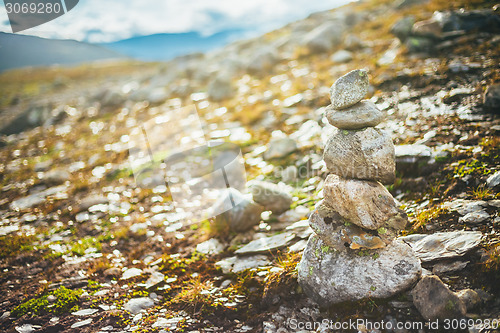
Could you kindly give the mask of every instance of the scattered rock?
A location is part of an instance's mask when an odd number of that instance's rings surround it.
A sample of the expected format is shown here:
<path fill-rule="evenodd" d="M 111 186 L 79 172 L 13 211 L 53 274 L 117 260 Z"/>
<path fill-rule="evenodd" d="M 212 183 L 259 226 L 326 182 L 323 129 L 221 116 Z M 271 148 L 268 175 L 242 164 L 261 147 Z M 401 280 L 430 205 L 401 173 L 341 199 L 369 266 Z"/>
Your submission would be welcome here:
<path fill-rule="evenodd" d="M 276 214 L 280 214 L 288 210 L 292 202 L 292 197 L 283 187 L 273 183 L 261 181 L 251 181 L 248 185 L 254 201 L 264 207 L 264 210 L 271 211 Z"/>
<path fill-rule="evenodd" d="M 224 251 L 224 245 L 219 242 L 216 238 L 212 238 L 208 240 L 198 244 L 196 247 L 196 251 L 207 255 L 215 255 L 219 254 Z"/>
<path fill-rule="evenodd" d="M 141 269 L 137 268 L 129 268 L 124 271 L 122 275 L 121 280 L 125 280 L 133 278 L 139 276 L 143 274 L 143 272 Z"/>
<path fill-rule="evenodd" d="M 293 139 L 287 138 L 275 138 L 270 141 L 268 148 L 264 153 L 263 156 L 265 160 L 278 159 L 282 158 L 290 154 L 298 149 L 297 144 Z"/>
<path fill-rule="evenodd" d="M 154 302 L 151 298 L 147 297 L 142 297 L 138 298 L 135 298 L 131 299 L 124 305 L 124 309 L 135 315 L 136 314 L 142 311 L 154 306 Z"/>
<path fill-rule="evenodd" d="M 291 233 L 283 233 L 268 237 L 264 237 L 254 240 L 235 251 L 236 254 L 266 253 L 275 250 L 282 248 L 286 246 L 295 238 L 295 234 Z"/>
<path fill-rule="evenodd" d="M 309 296 L 321 304 L 328 304 L 358 300 L 369 297 L 378 298 L 385 298 L 398 293 L 410 287 L 421 276 L 421 268 L 420 263 L 409 246 L 397 240 L 380 250 L 370 250 L 365 252 L 355 251 L 338 251 L 331 248 L 315 236 L 311 236 L 298 267 L 298 281 Z"/>
<path fill-rule="evenodd" d="M 109 199 L 106 197 L 99 195 L 91 195 L 81 200 L 78 206 L 78 211 L 85 211 L 89 209 L 91 207 L 96 205 L 107 204 L 109 203 Z"/>
<path fill-rule="evenodd" d="M 99 311 L 96 309 L 83 309 L 75 312 L 73 312 L 70 314 L 77 316 L 88 316 L 93 314 Z"/>
<path fill-rule="evenodd" d="M 462 270 L 466 267 L 469 262 L 467 261 L 455 261 L 451 262 L 440 262 L 433 266 L 432 273 L 439 276 L 446 273 L 454 272 Z"/>
<path fill-rule="evenodd" d="M 402 41 L 400 42 L 404 42 L 411 33 L 413 25 L 414 25 L 415 21 L 415 17 L 410 15 L 411 16 L 406 16 L 398 20 L 391 28 L 390 32 Z"/>
<path fill-rule="evenodd" d="M 326 145 L 323 157 L 329 171 L 344 178 L 362 179 L 367 180 L 379 181 L 385 184 L 393 183 L 395 178 L 395 170 L 394 147 L 390 136 L 381 130 L 371 127 L 356 131 L 350 130 L 338 130 L 331 136 Z"/>
<path fill-rule="evenodd" d="M 475 201 L 473 200 L 457 199 L 450 202 L 444 202 L 443 207 L 453 212 L 454 211 L 463 216 L 473 212 L 483 211 L 488 205 L 486 201 L 479 200 Z"/>
<path fill-rule="evenodd" d="M 427 320 L 460 318 L 464 316 L 466 312 L 466 308 L 462 300 L 445 285 L 437 276 L 432 275 L 430 276 L 424 276 L 416 285 L 412 292 L 414 304 L 422 316 Z"/>
<path fill-rule="evenodd" d="M 435 42 L 432 38 L 420 37 L 416 37 L 412 36 L 407 39 L 405 44 L 408 49 L 410 53 L 418 53 L 422 52 L 427 53 L 431 52 L 434 48 Z"/>
<path fill-rule="evenodd" d="M 500 84 L 489 85 L 485 92 L 483 100 L 483 106 L 487 109 L 492 110 L 496 110 L 496 111 L 500 110 Z"/>
<path fill-rule="evenodd" d="M 500 185 L 500 171 L 498 171 L 488 177 L 486 183 L 489 188 L 494 188 Z"/>
<path fill-rule="evenodd" d="M 467 311 L 472 309 L 476 306 L 481 303 L 481 298 L 476 291 L 475 291 L 471 289 L 466 289 L 456 292 L 457 297 L 463 302 L 466 307 Z"/>
<path fill-rule="evenodd" d="M 148 279 L 145 283 L 145 288 L 148 289 L 164 281 L 165 275 L 160 272 L 154 271 L 153 271 Z"/>
<path fill-rule="evenodd" d="M 217 202 L 212 209 L 213 214 L 216 218 L 215 223 L 223 228 L 227 227 L 230 231 L 240 232 L 248 230 L 259 223 L 261 214 L 263 211 L 263 207 L 254 202 L 249 195 L 244 195 L 232 188 L 231 189 L 225 190 L 222 195 L 222 199 Z"/>
<path fill-rule="evenodd" d="M 93 320 L 92 318 L 89 318 L 82 321 L 76 322 L 70 326 L 72 327 L 70 328 L 77 328 L 85 326 L 91 324 Z"/>
<path fill-rule="evenodd" d="M 176 317 L 168 318 L 168 319 L 160 317 L 153 323 L 152 327 L 155 328 L 165 328 L 171 330 L 175 330 L 177 326 L 177 324 L 182 320 L 186 318 L 182 317 Z"/>
<path fill-rule="evenodd" d="M 30 333 L 36 331 L 36 329 L 34 325 L 30 324 L 23 324 L 23 325 L 15 327 L 15 330 L 20 333 Z"/>
<path fill-rule="evenodd" d="M 459 222 L 461 223 L 468 224 L 479 224 L 489 219 L 491 217 L 490 216 L 486 211 L 482 210 L 481 211 L 471 212 L 459 218 Z"/>
<path fill-rule="evenodd" d="M 411 246 L 419 258 L 424 262 L 426 262 L 438 259 L 461 257 L 470 250 L 478 246 L 482 238 L 482 233 L 478 231 L 456 231 L 452 232 L 441 232 L 428 235 L 424 234 L 414 234 L 398 238 Z"/>
<path fill-rule="evenodd" d="M 247 72 L 254 74 L 269 73 L 270 69 L 271 71 L 278 61 L 277 54 L 276 50 L 266 48 L 262 50 L 258 50 L 254 56 L 250 58 L 247 68 Z"/>
<path fill-rule="evenodd" d="M 362 100 L 368 94 L 369 81 L 367 71 L 358 69 L 350 72 L 339 78 L 330 88 L 330 96 L 332 105 L 334 109 L 339 110 L 352 106 Z"/>
<path fill-rule="evenodd" d="M 307 33 L 303 38 L 305 46 L 309 49 L 310 53 L 321 53 L 330 51 L 334 45 L 340 42 L 343 31 L 343 26 L 338 22 L 326 22 Z"/>
<path fill-rule="evenodd" d="M 4 236 L 9 234 L 11 233 L 19 230 L 19 225 L 9 225 L 5 226 L 0 226 L 0 236 Z"/>
<path fill-rule="evenodd" d="M 405 213 L 397 207 L 393 197 L 383 185 L 377 182 L 373 182 L 343 179 L 335 175 L 329 175 L 325 181 L 324 188 L 325 197 L 324 202 L 326 206 L 330 207 L 349 222 L 370 230 L 374 230 L 388 226 L 399 230 L 404 228 L 407 222 L 407 217 Z"/>
<path fill-rule="evenodd" d="M 352 52 L 345 50 L 340 50 L 336 52 L 330 57 L 330 59 L 331 61 L 335 63 L 346 63 L 352 60 L 353 59 L 353 55 Z"/>
<path fill-rule="evenodd" d="M 61 186 L 52 187 L 42 191 L 34 193 L 22 198 L 12 201 L 10 205 L 11 209 L 16 210 L 24 210 L 32 208 L 44 202 L 47 197 L 52 195 L 64 193 L 66 192 L 67 188 L 65 185 L 59 185 Z"/>
<path fill-rule="evenodd" d="M 218 74 L 208 85 L 208 95 L 211 100 L 215 101 L 219 101 L 227 99 L 233 97 L 235 93 L 235 90 L 232 85 L 230 75 Z"/>
<path fill-rule="evenodd" d="M 332 108 L 332 104 L 326 108 L 325 114 L 330 124 L 338 128 L 348 130 L 361 129 L 367 127 L 376 127 L 384 119 L 384 115 L 382 113 L 375 105 L 375 104 L 368 100 L 364 100 L 348 108 L 338 111 Z"/>
<path fill-rule="evenodd" d="M 426 165 L 430 162 L 432 156 L 432 152 L 431 148 L 425 145 L 417 144 L 410 145 L 396 145 L 395 147 L 396 169 L 400 172 L 406 176 L 419 176 L 422 172 L 422 167 Z"/>
<path fill-rule="evenodd" d="M 440 23 L 433 19 L 428 19 L 430 20 L 425 20 L 417 22 L 413 25 L 412 29 L 412 33 L 414 36 L 427 37 L 433 38 L 436 39 L 440 39 L 443 31 L 442 32 L 442 27 Z"/>
<path fill-rule="evenodd" d="M 227 258 L 215 263 L 215 266 L 220 267 L 224 274 L 234 273 L 238 273 L 243 271 L 247 269 L 251 269 L 256 268 L 267 266 L 271 264 L 271 261 L 264 255 L 255 255 L 242 257 L 235 256 Z"/>
<path fill-rule="evenodd" d="M 107 269 L 103 272 L 104 276 L 110 278 L 117 277 L 121 276 L 122 272 L 121 269 L 120 269 L 116 267 L 112 267 Z"/>

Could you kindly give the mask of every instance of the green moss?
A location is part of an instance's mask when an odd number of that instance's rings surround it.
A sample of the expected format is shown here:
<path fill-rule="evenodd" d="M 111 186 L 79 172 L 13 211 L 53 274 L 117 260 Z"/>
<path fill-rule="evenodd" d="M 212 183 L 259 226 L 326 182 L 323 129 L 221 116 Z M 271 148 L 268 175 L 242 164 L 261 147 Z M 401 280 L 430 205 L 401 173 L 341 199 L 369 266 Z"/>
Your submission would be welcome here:
<path fill-rule="evenodd" d="M 374 260 L 378 259 L 380 255 L 378 254 L 380 253 L 375 253 L 372 255 L 372 259 Z"/>
<path fill-rule="evenodd" d="M 455 307 L 455 303 L 451 300 L 449 300 L 446 304 L 445 306 L 446 310 L 452 311 Z"/>
<path fill-rule="evenodd" d="M 325 245 L 320 247 L 322 248 L 321 249 L 322 253 L 326 253 L 329 252 L 330 248 L 329 246 Z"/>
<path fill-rule="evenodd" d="M 76 311 L 78 310 L 78 304 L 79 298 L 83 292 L 83 290 L 72 290 L 62 286 L 49 294 L 45 294 L 37 298 L 31 299 L 19 305 L 12 310 L 12 315 L 16 317 L 20 317 L 26 314 L 30 314 L 34 316 L 48 313 L 61 314 Z M 49 302 L 48 297 L 50 295 L 56 296 L 56 300 L 52 303 Z"/>
<path fill-rule="evenodd" d="M 381 228 L 377 229 L 378 234 L 382 235 L 386 233 L 387 233 L 387 229 L 384 227 L 379 227 Z"/>
<path fill-rule="evenodd" d="M 4 237 L 0 237 L 0 259 L 11 257 L 15 256 L 21 252 L 28 251 L 32 249 L 31 243 L 35 240 L 34 236 L 16 235 L 9 235 Z"/>
<path fill-rule="evenodd" d="M 372 292 L 376 291 L 377 288 L 375 286 L 371 286 L 370 289 Z"/>

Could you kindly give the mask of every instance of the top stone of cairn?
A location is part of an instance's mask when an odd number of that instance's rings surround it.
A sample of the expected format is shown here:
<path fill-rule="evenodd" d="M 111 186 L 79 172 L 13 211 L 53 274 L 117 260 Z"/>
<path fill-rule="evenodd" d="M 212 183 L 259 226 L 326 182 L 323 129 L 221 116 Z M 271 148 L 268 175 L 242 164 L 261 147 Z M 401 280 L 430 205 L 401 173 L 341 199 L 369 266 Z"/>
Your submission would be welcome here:
<path fill-rule="evenodd" d="M 357 69 L 350 72 L 339 78 L 330 88 L 330 97 L 333 108 L 338 110 L 347 108 L 361 101 L 367 95 L 369 84 L 367 71 L 361 69 Z"/>

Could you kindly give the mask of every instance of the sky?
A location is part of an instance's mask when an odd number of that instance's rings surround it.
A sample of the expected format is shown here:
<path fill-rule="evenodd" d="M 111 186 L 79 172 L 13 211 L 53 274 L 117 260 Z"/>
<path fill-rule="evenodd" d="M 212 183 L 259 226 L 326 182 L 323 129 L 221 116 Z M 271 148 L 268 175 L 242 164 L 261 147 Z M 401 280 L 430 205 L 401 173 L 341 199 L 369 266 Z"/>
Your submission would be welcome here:
<path fill-rule="evenodd" d="M 263 33 L 280 27 L 287 23 L 307 17 L 311 13 L 337 7 L 349 2 L 349 0 L 189 0 L 138 0 L 134 1 L 114 0 L 81 0 L 76 7 L 64 15 L 40 26 L 25 30 L 19 33 L 49 38 L 70 39 L 95 43 L 111 42 L 137 36 L 159 33 L 167 33 L 196 31 L 204 35 L 208 35 L 230 29 L 244 29 L 256 33 Z M 9 22 L 5 6 L 0 3 L 0 32 L 12 32 Z"/>

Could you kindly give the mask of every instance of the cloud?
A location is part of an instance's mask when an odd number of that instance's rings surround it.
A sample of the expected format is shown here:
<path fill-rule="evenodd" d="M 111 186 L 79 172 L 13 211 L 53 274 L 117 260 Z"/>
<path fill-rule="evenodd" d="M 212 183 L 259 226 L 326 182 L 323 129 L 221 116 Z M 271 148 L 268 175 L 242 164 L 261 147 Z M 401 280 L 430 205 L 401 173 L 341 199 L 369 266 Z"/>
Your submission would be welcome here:
<path fill-rule="evenodd" d="M 145 0 L 130 2 L 119 0 L 80 0 L 79 4 L 72 10 L 65 15 L 55 20 L 22 32 L 28 34 L 51 38 L 64 38 L 95 42 L 108 42 L 128 38 L 134 36 L 166 32 L 179 32 L 196 31 L 207 35 L 228 29 L 237 29 L 242 28 L 257 32 L 262 32 L 277 28 L 289 22 L 305 17 L 313 12 L 333 8 L 349 2 L 349 0 L 324 0 L 320 1 L 302 0 L 259 0 L 245 1 L 223 0 Z M 0 6 L 0 31 L 11 32 L 10 27 L 6 24 L 7 16 L 4 6 Z"/>

